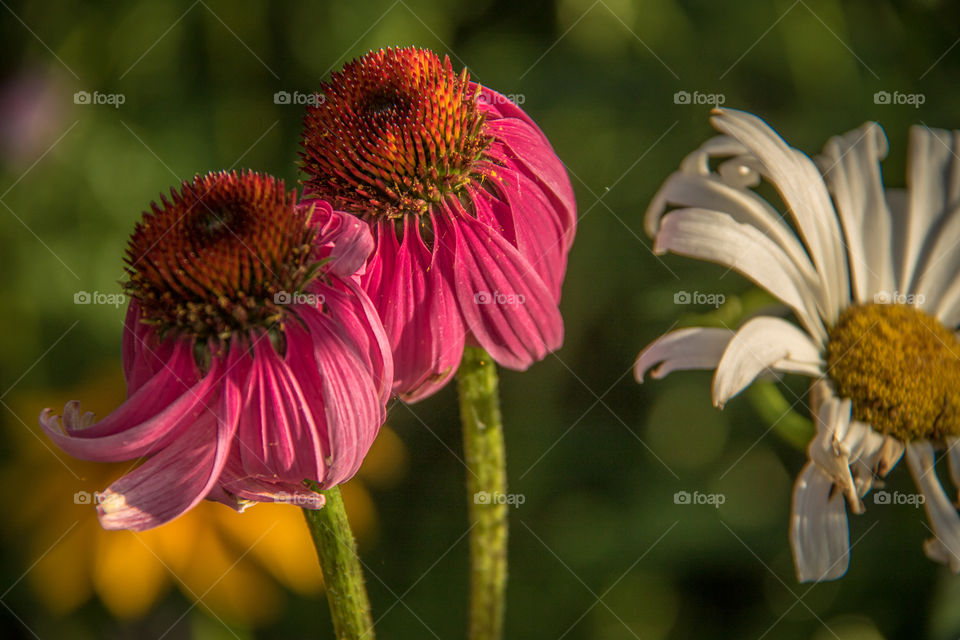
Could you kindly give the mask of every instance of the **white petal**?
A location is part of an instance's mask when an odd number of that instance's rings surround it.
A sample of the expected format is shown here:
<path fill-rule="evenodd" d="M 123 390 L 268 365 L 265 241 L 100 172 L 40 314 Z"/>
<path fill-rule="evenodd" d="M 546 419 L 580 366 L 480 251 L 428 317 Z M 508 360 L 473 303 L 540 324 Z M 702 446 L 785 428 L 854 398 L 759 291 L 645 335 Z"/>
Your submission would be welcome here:
<path fill-rule="evenodd" d="M 796 266 L 776 244 L 752 225 L 738 223 L 730 215 L 708 210 L 691 208 L 676 210 L 664 217 L 654 244 L 654 252 L 661 253 L 671 251 L 678 254 L 718 263 L 737 271 L 777 297 L 793 310 L 802 324 L 821 342 L 827 337 L 817 311 L 813 295 Z"/>
<path fill-rule="evenodd" d="M 915 441 L 906 446 L 906 455 L 910 470 L 915 482 L 925 497 L 924 505 L 936 537 L 925 543 L 925 550 L 929 558 L 948 565 L 953 572 L 960 572 L 960 517 L 940 484 L 934 467 L 935 459 L 933 446 L 928 441 Z"/>
<path fill-rule="evenodd" d="M 909 292 L 917 294 L 917 303 L 923 310 L 939 319 L 941 314 L 945 315 L 956 303 L 958 288 L 960 288 L 960 209 L 954 209 L 932 232 L 933 237 L 924 245 L 922 265 L 917 267 L 914 284 Z"/>
<path fill-rule="evenodd" d="M 809 157 L 791 147 L 764 122 L 755 116 L 741 111 L 717 109 L 711 121 L 717 129 L 742 142 L 763 164 L 770 180 L 782 196 L 811 254 L 817 270 L 821 275 L 824 287 L 824 312 L 828 323 L 833 323 L 847 300 L 849 287 L 846 261 L 842 249 L 844 241 L 836 214 L 821 175 Z"/>
<path fill-rule="evenodd" d="M 955 330 L 960 324 L 960 277 L 952 282 L 948 288 L 936 302 L 936 306 L 933 310 L 928 312 L 935 316 L 944 326 Z"/>
<path fill-rule="evenodd" d="M 878 476 L 885 477 L 893 467 L 895 467 L 903 455 L 905 450 L 905 444 L 897 438 L 888 436 L 878 454 L 874 467 Z"/>
<path fill-rule="evenodd" d="M 849 445 L 851 441 L 862 438 L 862 431 L 850 427 L 856 424 L 851 422 L 851 404 L 849 400 L 841 400 L 831 398 L 822 404 L 816 417 L 816 434 L 808 446 L 808 454 L 811 462 L 817 465 L 822 472 L 829 476 L 838 489 L 837 493 L 842 494 L 846 499 L 848 504 L 855 513 L 862 513 L 864 508 L 857 492 L 850 469 Z"/>
<path fill-rule="evenodd" d="M 734 332 L 726 329 L 697 327 L 680 329 L 661 336 L 645 348 L 636 359 L 634 370 L 636 380 L 642 383 L 646 371 L 658 363 L 663 363 L 650 374 L 655 378 L 661 378 L 675 370 L 712 369 L 716 367 Z"/>
<path fill-rule="evenodd" d="M 942 216 L 953 210 L 960 202 L 960 161 L 957 156 L 960 151 L 960 133 L 914 125 L 910 131 L 907 184 L 909 193 L 909 213 L 904 238 L 904 261 L 901 274 L 901 291 L 923 291 L 919 286 L 917 264 L 929 235 Z M 935 269 L 946 269 L 947 265 L 939 264 Z"/>
<path fill-rule="evenodd" d="M 647 219 L 656 218 L 659 225 L 659 214 L 669 205 L 676 207 L 702 208 L 728 214 L 738 222 L 753 225 L 776 243 L 792 261 L 805 277 L 808 287 L 815 290 L 819 288 L 819 278 L 802 245 L 794 233 L 775 210 L 767 202 L 751 191 L 735 187 L 715 176 L 692 175 L 684 172 L 677 172 L 669 177 L 655 196 L 648 210 Z"/>
<path fill-rule="evenodd" d="M 860 432 L 860 439 L 850 450 L 850 466 L 856 485 L 856 496 L 863 497 L 873 486 L 878 458 L 888 438 L 876 431 L 868 424 L 857 421 L 851 421 L 851 430 L 855 429 Z"/>
<path fill-rule="evenodd" d="M 886 157 L 889 147 L 883 131 L 877 124 L 870 122 L 842 136 L 831 138 L 826 145 L 819 163 L 824 171 L 824 176 L 836 203 L 839 216 L 845 233 L 855 299 L 860 303 L 872 302 L 875 294 L 882 291 L 892 293 L 896 289 L 891 258 L 891 218 L 884 193 L 879 161 Z"/>
<path fill-rule="evenodd" d="M 813 463 L 807 463 L 796 482 L 793 497 L 790 537 L 798 579 L 802 582 L 832 580 L 841 577 L 847 570 L 849 563 L 849 540 L 848 521 L 842 492 L 834 490 L 832 479 Z"/>
<path fill-rule="evenodd" d="M 814 376 L 821 375 L 823 366 L 818 348 L 811 340 L 810 336 L 786 320 L 767 316 L 761 316 L 750 320 L 739 329 L 727 347 L 717 367 L 713 382 L 713 398 L 716 405 L 722 407 L 728 399 L 739 393 L 755 379 L 757 375 L 769 368 L 799 372 Z"/>
<path fill-rule="evenodd" d="M 711 174 L 710 159 L 716 157 L 728 157 L 739 156 L 747 153 L 747 149 L 739 142 L 728 136 L 718 135 L 709 139 L 696 150 L 684 158 L 679 169 L 685 173 L 703 175 Z"/>
<path fill-rule="evenodd" d="M 956 437 L 948 437 L 946 440 L 950 474 L 955 489 L 960 490 L 960 438 Z"/>

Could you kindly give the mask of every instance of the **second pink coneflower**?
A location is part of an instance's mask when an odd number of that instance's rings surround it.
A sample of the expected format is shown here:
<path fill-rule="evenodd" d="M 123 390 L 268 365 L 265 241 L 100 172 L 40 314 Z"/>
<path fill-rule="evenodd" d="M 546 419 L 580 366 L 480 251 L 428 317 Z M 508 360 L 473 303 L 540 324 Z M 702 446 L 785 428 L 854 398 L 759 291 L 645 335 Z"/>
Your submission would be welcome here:
<path fill-rule="evenodd" d="M 376 245 L 361 280 L 381 316 L 393 350 L 396 367 L 394 390 L 409 402 L 423 398 L 442 388 L 457 369 L 465 344 L 482 347 L 502 366 L 522 370 L 562 345 L 563 327 L 558 305 L 568 252 L 574 237 L 576 214 L 573 192 L 564 167 L 539 127 L 507 97 L 471 81 L 466 71 L 455 73 L 448 58 L 442 61 L 434 52 L 412 48 L 376 50 L 350 63 L 323 85 L 321 100 L 306 113 L 302 155 L 306 196 L 320 197 L 366 221 L 374 231 Z"/>
<path fill-rule="evenodd" d="M 145 530 L 172 520 L 206 498 L 241 508 L 252 501 L 286 501 L 317 510 L 325 500 L 303 483 L 310 480 L 326 490 L 348 479 L 357 471 L 384 418 L 393 367 L 384 332 L 371 304 L 352 277 L 373 245 L 366 225 L 320 201 L 299 207 L 294 192 L 286 192 L 282 182 L 259 174 L 212 173 L 187 182 L 144 215 L 131 237 L 127 257 L 130 301 L 122 348 L 129 399 L 98 423 L 75 402 L 68 404 L 61 419 L 46 409 L 40 421 L 54 442 L 73 456 L 96 461 L 148 460 L 101 492 L 98 510 L 104 528 Z"/>

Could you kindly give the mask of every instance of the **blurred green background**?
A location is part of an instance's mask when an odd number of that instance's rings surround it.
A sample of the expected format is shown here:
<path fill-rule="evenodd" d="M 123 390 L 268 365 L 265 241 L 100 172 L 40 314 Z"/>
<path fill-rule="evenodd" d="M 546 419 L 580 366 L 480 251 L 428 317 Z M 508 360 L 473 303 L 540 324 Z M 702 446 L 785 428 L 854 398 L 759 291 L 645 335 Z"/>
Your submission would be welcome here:
<path fill-rule="evenodd" d="M 916 123 L 948 128 L 960 127 L 960 10 L 955 3 L 927 1 L 648 2 L 644 0 L 283 2 L 53 2 L 0 2 L 0 32 L 6 53 L 0 60 L 0 265 L 3 277 L 0 471 L 6 495 L 0 564 L 0 636 L 14 638 L 332 638 L 325 602 L 304 578 L 270 569 L 285 553 L 310 568 L 313 552 L 296 539 L 296 517 L 276 529 L 260 515 L 262 531 L 285 532 L 265 554 L 241 517 L 206 511 L 187 524 L 144 539 L 97 532 L 92 508 L 74 503 L 74 492 L 101 488 L 126 467 L 104 470 L 56 455 L 38 434 L 38 411 L 75 396 L 104 414 L 123 399 L 119 364 L 122 306 L 74 303 L 76 293 L 118 294 L 126 238 L 144 207 L 181 179 L 212 169 L 250 167 L 296 182 L 301 104 L 276 104 L 276 92 L 311 93 L 331 70 L 375 47 L 414 44 L 447 54 L 480 82 L 515 98 L 546 132 L 570 171 L 581 218 L 564 289 L 565 347 L 524 374 L 502 373 L 511 490 L 526 498 L 512 513 L 507 637 L 528 639 L 789 638 L 956 638 L 960 632 L 960 580 L 924 558 L 920 545 L 929 534 L 922 509 L 874 504 L 851 524 L 852 563 L 844 580 L 816 586 L 796 584 L 787 536 L 792 483 L 806 456 L 783 432 L 809 429 L 802 401 L 772 432 L 768 427 L 805 391 L 801 380 L 760 387 L 717 412 L 709 401 L 710 373 L 681 373 L 637 386 L 630 368 L 639 349 L 677 323 L 733 322 L 767 301 L 734 273 L 676 257 L 655 258 L 642 228 L 643 211 L 658 186 L 688 152 L 710 136 L 707 99 L 760 114 L 793 145 L 815 154 L 827 139 L 874 118 L 892 141 L 886 184 L 903 187 L 907 126 Z M 417 406 L 393 405 L 389 422 L 397 435 L 381 466 L 357 481 L 352 510 L 363 523 L 361 543 L 381 638 L 462 638 L 466 614 L 467 528 L 455 393 L 449 388 Z M 724 307 L 673 304 L 679 291 L 725 294 Z M 675 504 L 678 491 L 724 494 L 723 506 Z M 877 91 L 923 96 L 923 104 L 876 104 Z M 899 467 L 890 476 L 891 488 L 912 491 L 907 471 Z"/>

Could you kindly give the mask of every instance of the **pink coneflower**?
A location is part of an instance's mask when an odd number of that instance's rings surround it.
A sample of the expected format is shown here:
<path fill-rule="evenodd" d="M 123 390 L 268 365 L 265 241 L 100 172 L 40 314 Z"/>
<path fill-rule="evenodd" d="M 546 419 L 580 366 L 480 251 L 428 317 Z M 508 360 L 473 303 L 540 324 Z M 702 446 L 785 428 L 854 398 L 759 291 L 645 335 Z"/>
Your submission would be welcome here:
<path fill-rule="evenodd" d="M 323 86 L 318 104 L 307 108 L 302 154 L 306 196 L 327 199 L 334 207 L 359 216 L 374 229 L 376 247 L 360 280 L 384 321 L 396 364 L 394 391 L 409 401 L 420 399 L 440 389 L 456 371 L 465 343 L 485 348 L 499 364 L 521 371 L 562 344 L 563 326 L 557 303 L 576 224 L 575 198 L 566 171 L 538 126 L 507 97 L 470 81 L 468 72 L 454 73 L 450 61 L 424 49 L 406 48 L 375 51 L 346 65 Z"/>
<path fill-rule="evenodd" d="M 382 423 L 392 378 L 392 363 L 385 334 L 368 299 L 352 278 L 373 245 L 367 226 L 321 201 L 298 207 L 295 192 L 285 192 L 283 182 L 261 174 L 220 172 L 196 177 L 146 212 L 130 239 L 127 256 L 129 305 L 122 349 L 129 398 L 109 416 L 97 423 L 73 401 L 65 408 L 62 423 L 46 409 L 40 422 L 56 444 L 75 457 L 98 461 L 119 461 L 147 457 L 146 462 L 118 480 L 99 496 L 98 512 L 104 528 L 142 530 L 158 526 L 182 514 L 206 497 L 240 509 L 251 501 L 286 501 L 310 508 L 323 507 L 323 497 L 305 487 L 304 480 L 329 488 L 353 476 Z"/>

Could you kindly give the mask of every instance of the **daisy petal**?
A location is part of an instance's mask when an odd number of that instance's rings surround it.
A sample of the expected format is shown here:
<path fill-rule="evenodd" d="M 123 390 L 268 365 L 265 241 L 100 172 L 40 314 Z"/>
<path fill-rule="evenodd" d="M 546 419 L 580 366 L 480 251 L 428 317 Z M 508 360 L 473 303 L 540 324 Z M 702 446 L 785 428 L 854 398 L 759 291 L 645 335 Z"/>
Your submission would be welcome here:
<path fill-rule="evenodd" d="M 833 323 L 840 311 L 841 300 L 848 288 L 847 267 L 841 251 L 843 237 L 825 183 L 813 162 L 804 154 L 792 148 L 760 118 L 741 111 L 717 109 L 711 121 L 718 130 L 735 138 L 746 146 L 762 164 L 766 175 L 782 196 L 811 254 L 815 265 L 824 285 L 826 321 Z"/>
<path fill-rule="evenodd" d="M 313 350 L 308 359 L 303 352 L 288 356 L 295 373 L 314 392 L 322 393 L 322 404 L 314 401 L 313 406 L 323 406 L 324 416 L 316 416 L 317 422 L 324 425 L 323 431 L 328 439 L 328 466 L 323 476 L 317 476 L 324 487 L 330 487 L 350 479 L 355 474 L 378 432 L 381 424 L 380 402 L 367 370 L 360 359 L 342 345 L 329 318 L 322 316 L 309 321 L 310 333 L 313 337 Z"/>
<path fill-rule="evenodd" d="M 656 364 L 661 363 L 650 375 L 655 378 L 661 378 L 676 370 L 709 369 L 715 368 L 735 332 L 726 329 L 693 327 L 681 329 L 665 334 L 646 347 L 636 359 L 634 370 L 636 380 L 641 383 L 647 371 Z"/>
<path fill-rule="evenodd" d="M 207 390 L 214 381 L 209 376 L 198 382 L 191 344 L 184 341 L 177 344 L 168 363 L 122 404 L 104 419 L 92 424 L 78 422 L 79 410 L 64 411 L 63 421 L 64 433 L 60 429 L 48 408 L 41 417 L 41 425 L 51 438 L 69 453 L 82 458 L 101 461 L 129 459 L 123 453 L 137 451 L 132 457 L 142 455 L 160 439 L 175 429 L 181 418 L 195 406 L 200 389 Z"/>
<path fill-rule="evenodd" d="M 924 505 L 933 529 L 934 538 L 927 541 L 924 548 L 929 558 L 949 566 L 954 573 L 960 572 L 960 517 L 941 485 L 935 471 L 935 455 L 933 447 L 929 442 L 920 440 L 908 444 L 906 450 L 907 461 L 912 475 L 916 484 L 920 489 L 925 499 Z"/>
<path fill-rule="evenodd" d="M 883 131 L 877 124 L 870 122 L 842 136 L 831 138 L 826 145 L 822 156 L 819 160 L 826 180 L 837 206 L 837 212 L 844 228 L 851 272 L 854 296 L 858 303 L 872 302 L 875 294 L 882 291 L 892 293 L 896 288 L 891 257 L 891 218 L 883 188 L 880 161 L 886 157 L 889 147 Z"/>
<path fill-rule="evenodd" d="M 841 400 L 831 397 L 820 406 L 817 417 L 817 433 L 808 446 L 808 454 L 811 461 L 830 477 L 841 494 L 845 497 L 850 508 L 856 513 L 862 513 L 864 509 L 854 482 L 850 467 L 850 446 L 859 442 L 863 436 L 863 430 L 857 427 L 851 420 L 851 404 L 849 400 Z"/>
<path fill-rule="evenodd" d="M 805 332 L 789 322 L 780 318 L 761 316 L 748 321 L 736 333 L 727 347 L 717 367 L 713 383 L 713 398 L 716 405 L 721 408 L 729 399 L 743 390 L 762 372 L 768 368 L 805 374 L 814 377 L 821 375 L 823 364 L 820 358 L 819 349 Z"/>
<path fill-rule="evenodd" d="M 797 576 L 801 582 L 832 580 L 843 576 L 849 566 L 849 541 L 848 520 L 842 492 L 834 491 L 833 480 L 814 463 L 807 463 L 796 482 L 793 495 L 790 537 Z"/>
<path fill-rule="evenodd" d="M 172 360 L 176 340 L 160 340 L 154 326 L 141 322 L 141 309 L 136 300 L 132 298 L 125 317 L 122 344 L 122 357 L 128 397 L 134 394 L 157 373 L 163 369 Z"/>
<path fill-rule="evenodd" d="M 900 276 L 901 291 L 928 293 L 923 287 L 936 283 L 941 291 L 946 289 L 943 283 L 954 278 L 956 271 L 956 261 L 943 258 L 950 254 L 957 256 L 952 235 L 946 240 L 951 244 L 946 249 L 921 260 L 932 231 L 944 215 L 952 213 L 960 204 L 960 132 L 915 126 L 910 129 L 910 141 L 907 182 L 909 195 L 909 212 L 904 237 L 904 259 Z"/>
<path fill-rule="evenodd" d="M 702 209 L 681 209 L 672 212 L 663 218 L 660 231 L 655 239 L 654 252 L 659 253 L 670 252 L 721 264 L 737 271 L 778 298 L 793 310 L 803 325 L 822 341 L 827 336 L 818 315 L 816 305 L 802 275 L 793 263 L 777 245 L 754 226 L 736 222 L 730 215 Z"/>
<path fill-rule="evenodd" d="M 373 239 L 368 226 L 353 215 L 334 210 L 328 202 L 318 199 L 308 199 L 301 202 L 301 206 L 314 206 L 313 223 L 319 226 L 317 242 L 321 249 L 320 256 L 325 259 L 325 271 L 344 277 L 350 276 L 359 270 L 373 250 Z"/>
<path fill-rule="evenodd" d="M 671 175 L 655 196 L 646 214 L 647 220 L 656 219 L 658 224 L 663 211 L 669 206 L 680 208 L 700 208 L 728 214 L 738 222 L 753 225 L 776 243 L 805 277 L 808 286 L 816 290 L 820 287 L 818 276 L 803 247 L 792 230 L 785 224 L 781 216 L 767 202 L 751 191 L 733 186 L 715 176 L 704 176 L 680 171 Z"/>
<path fill-rule="evenodd" d="M 960 491 L 960 437 L 948 437 L 946 440 L 950 474 L 954 487 Z"/>

